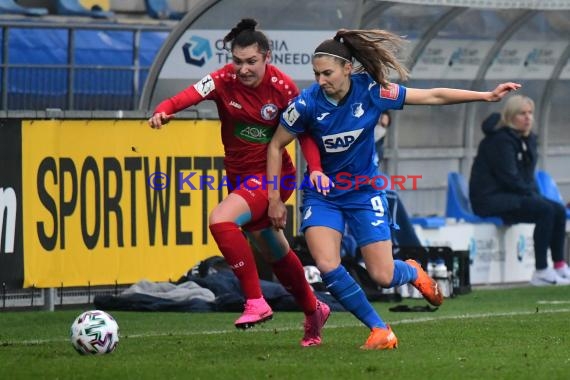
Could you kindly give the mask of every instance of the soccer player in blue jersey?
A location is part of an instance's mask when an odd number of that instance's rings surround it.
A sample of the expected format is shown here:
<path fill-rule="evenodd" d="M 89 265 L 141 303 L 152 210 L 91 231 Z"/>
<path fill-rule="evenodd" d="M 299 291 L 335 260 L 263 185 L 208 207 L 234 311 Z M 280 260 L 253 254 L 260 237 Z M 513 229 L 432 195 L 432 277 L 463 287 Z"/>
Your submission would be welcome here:
<path fill-rule="evenodd" d="M 440 306 L 444 298 L 435 283 L 415 260 L 402 261 L 393 259 L 391 241 L 391 223 L 384 188 L 375 159 L 374 128 L 382 112 L 391 109 L 402 109 L 404 104 L 433 105 L 453 104 L 476 101 L 499 101 L 508 93 L 519 88 L 519 83 L 505 83 L 498 85 L 493 91 L 483 92 L 447 88 L 415 89 L 388 82 L 389 70 L 395 70 L 403 81 L 407 79 L 408 71 L 397 59 L 396 55 L 402 41 L 397 35 L 381 30 L 339 30 L 334 38 L 323 42 L 315 50 L 312 62 L 316 83 L 303 91 L 281 116 L 281 122 L 268 147 L 267 178 L 279 178 L 282 151 L 299 133 L 308 132 L 318 144 L 321 163 L 308 161 L 311 180 L 316 187 L 304 189 L 301 227 L 312 255 L 328 289 L 339 302 L 372 331 L 361 349 L 392 349 L 397 347 L 398 341 L 395 335 L 367 300 L 362 290 L 341 264 L 340 246 L 346 220 L 358 243 L 369 274 L 381 287 L 390 288 L 412 283 L 432 305 Z M 274 181 L 276 186 L 270 186 L 268 215 L 275 228 L 283 228 L 286 220 L 286 209 L 279 196 L 278 181 Z M 354 60 L 362 65 L 355 70 Z"/>

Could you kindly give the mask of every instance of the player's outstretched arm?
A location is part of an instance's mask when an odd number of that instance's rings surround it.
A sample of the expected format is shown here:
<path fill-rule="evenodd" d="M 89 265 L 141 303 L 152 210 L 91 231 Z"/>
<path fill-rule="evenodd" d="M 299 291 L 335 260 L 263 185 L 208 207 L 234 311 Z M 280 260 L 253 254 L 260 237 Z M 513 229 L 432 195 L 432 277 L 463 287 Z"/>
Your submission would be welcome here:
<path fill-rule="evenodd" d="M 427 89 L 407 88 L 406 95 L 405 104 L 416 105 L 440 105 L 464 103 L 477 101 L 494 102 L 499 101 L 512 91 L 518 90 L 522 85 L 512 82 L 500 83 L 493 91 L 475 91 L 451 88 L 435 88 Z"/>
<path fill-rule="evenodd" d="M 522 85 L 517 83 L 511 82 L 505 82 L 507 83 L 502 83 L 500 84 L 492 91 L 490 100 L 487 101 L 496 102 L 502 100 L 506 95 L 512 91 L 515 91 L 519 89 Z"/>
<path fill-rule="evenodd" d="M 209 81 L 210 84 L 213 83 L 211 77 L 209 75 L 195 84 L 190 86 L 173 96 L 164 100 L 157 105 L 152 117 L 148 119 L 149 126 L 154 129 L 161 129 L 162 126 L 166 124 L 173 118 L 176 113 L 205 100 L 205 97 L 196 89 L 199 83 L 203 85 L 204 81 Z"/>

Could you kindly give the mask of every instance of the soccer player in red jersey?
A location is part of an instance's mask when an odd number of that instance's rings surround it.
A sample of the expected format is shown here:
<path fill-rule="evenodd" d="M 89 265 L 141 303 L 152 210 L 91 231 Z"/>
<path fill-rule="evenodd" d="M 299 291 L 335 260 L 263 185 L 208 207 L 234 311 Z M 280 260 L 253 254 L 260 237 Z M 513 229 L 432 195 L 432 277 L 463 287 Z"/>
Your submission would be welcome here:
<path fill-rule="evenodd" d="M 224 164 L 230 184 L 229 194 L 209 215 L 209 228 L 221 252 L 239 280 L 246 300 L 244 313 L 235 322 L 236 327 L 245 329 L 272 318 L 272 310 L 263 297 L 253 253 L 242 231 L 252 240 L 266 261 L 271 263 L 273 271 L 283 286 L 293 295 L 305 314 L 305 332 L 301 343 L 302 347 L 321 344 L 321 331 L 330 313 L 329 306 L 317 300 L 305 278 L 303 267 L 297 256 L 291 249 L 282 230 L 273 228 L 267 215 L 269 182 L 264 182 L 266 174 L 267 145 L 279 123 L 279 116 L 300 91 L 290 78 L 268 62 L 271 54 L 268 38 L 256 28 L 257 22 L 251 19 L 243 19 L 224 37 L 224 43 L 230 42 L 233 62 L 206 76 L 198 82 L 159 104 L 148 122 L 152 128 L 160 129 L 177 112 L 206 100 L 212 100 L 216 103 L 221 123 L 221 131 L 225 154 Z M 296 171 L 288 152 L 283 152 L 281 178 L 295 176 Z M 301 143 L 305 154 L 318 154 L 318 149 L 313 141 L 307 138 Z M 295 189 L 289 188 L 281 190 L 281 200 L 286 201 Z"/>

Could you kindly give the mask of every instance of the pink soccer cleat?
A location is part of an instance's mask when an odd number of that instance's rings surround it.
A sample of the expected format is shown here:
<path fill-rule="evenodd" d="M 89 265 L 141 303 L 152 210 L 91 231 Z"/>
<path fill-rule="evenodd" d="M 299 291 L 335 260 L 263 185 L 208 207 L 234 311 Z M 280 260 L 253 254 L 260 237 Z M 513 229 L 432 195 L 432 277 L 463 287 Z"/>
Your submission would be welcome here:
<path fill-rule="evenodd" d="M 271 319 L 273 314 L 271 307 L 267 303 L 263 297 L 256 299 L 249 299 L 246 301 L 243 314 L 234 322 L 236 328 L 243 329 L 247 329 L 252 327 L 255 325 Z"/>
<path fill-rule="evenodd" d="M 320 301 L 317 301 L 317 307 L 315 312 L 311 315 L 305 317 L 304 328 L 305 331 L 304 336 L 300 343 L 304 347 L 315 346 L 321 344 L 321 332 L 323 327 L 326 323 L 330 315 L 330 309 L 328 305 Z"/>

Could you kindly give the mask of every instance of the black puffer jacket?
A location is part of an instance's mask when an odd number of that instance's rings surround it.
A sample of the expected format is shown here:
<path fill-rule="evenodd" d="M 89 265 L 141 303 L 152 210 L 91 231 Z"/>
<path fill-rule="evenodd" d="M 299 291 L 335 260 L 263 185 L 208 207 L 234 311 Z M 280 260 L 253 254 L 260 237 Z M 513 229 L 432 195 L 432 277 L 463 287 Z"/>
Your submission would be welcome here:
<path fill-rule="evenodd" d="M 491 216 L 516 209 L 520 207 L 522 198 L 530 196 L 538 196 L 538 191 L 534 176 L 537 159 L 537 136 L 533 133 L 526 137 L 521 136 L 516 130 L 506 126 L 495 128 L 500 118 L 499 114 L 492 114 L 482 123 L 482 129 L 486 135 L 479 145 L 477 155 L 473 163 L 469 185 L 470 200 L 474 212 L 481 216 Z"/>

